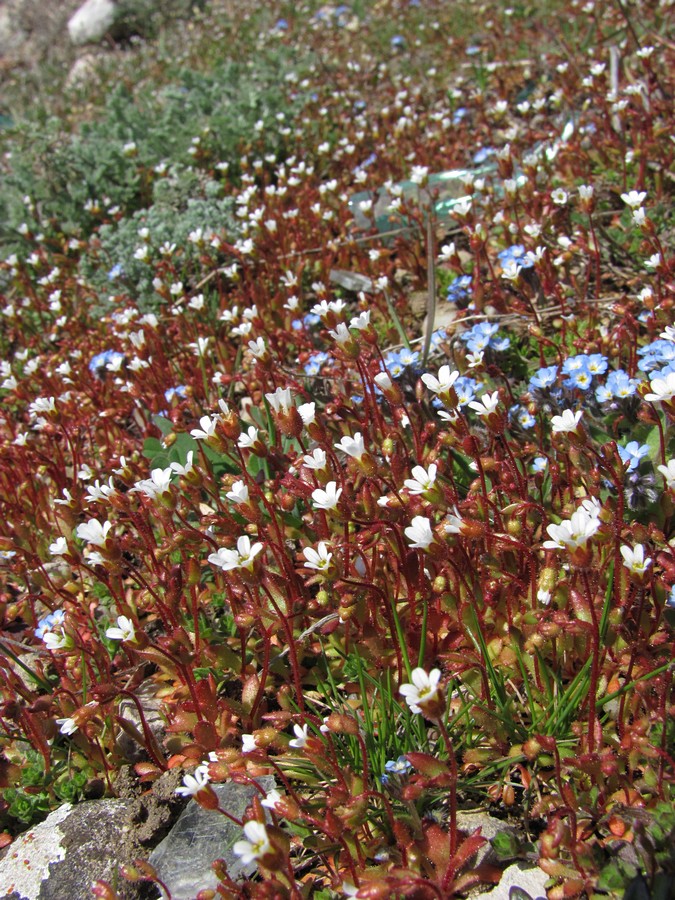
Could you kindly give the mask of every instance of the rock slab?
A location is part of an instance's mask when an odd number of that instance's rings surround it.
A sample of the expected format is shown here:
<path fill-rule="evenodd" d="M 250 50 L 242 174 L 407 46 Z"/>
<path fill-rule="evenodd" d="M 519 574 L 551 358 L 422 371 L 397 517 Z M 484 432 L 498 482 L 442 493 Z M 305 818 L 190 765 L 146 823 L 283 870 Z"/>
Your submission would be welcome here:
<path fill-rule="evenodd" d="M 215 860 L 224 859 L 231 877 L 235 879 L 239 876 L 251 874 L 254 867 L 244 867 L 232 850 L 232 845 L 243 837 L 241 828 L 216 811 L 203 809 L 196 801 L 191 800 L 168 835 L 155 849 L 149 857 L 149 862 L 170 891 L 172 900 L 192 900 L 201 889 L 216 889 L 219 883 L 211 867 Z M 240 820 L 257 791 L 253 786 L 233 783 L 213 784 L 221 808 Z M 276 786 L 273 776 L 264 776 L 256 779 L 266 794 Z"/>
<path fill-rule="evenodd" d="M 91 885 L 98 879 L 114 881 L 119 863 L 131 861 L 124 852 L 129 806 L 126 800 L 107 800 L 83 802 L 74 807 L 66 803 L 48 816 L 46 820 L 21 835 L 9 847 L 0 863 L 0 897 L 9 900 L 91 900 Z"/>
<path fill-rule="evenodd" d="M 82 4 L 68 21 L 68 31 L 72 44 L 79 45 L 100 41 L 113 26 L 119 13 L 119 8 L 115 0 L 88 0 Z"/>

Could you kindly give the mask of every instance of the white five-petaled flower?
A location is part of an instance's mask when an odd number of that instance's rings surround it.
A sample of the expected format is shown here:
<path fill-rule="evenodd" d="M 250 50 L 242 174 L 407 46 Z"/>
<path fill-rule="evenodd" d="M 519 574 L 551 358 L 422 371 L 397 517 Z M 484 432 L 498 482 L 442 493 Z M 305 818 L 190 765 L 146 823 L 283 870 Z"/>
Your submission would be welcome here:
<path fill-rule="evenodd" d="M 581 410 L 574 412 L 569 409 L 565 409 L 560 416 L 553 416 L 551 422 L 553 432 L 557 433 L 576 432 L 583 414 Z"/>
<path fill-rule="evenodd" d="M 644 548 L 642 544 L 638 544 L 632 548 L 626 545 L 620 546 L 620 551 L 623 558 L 623 564 L 631 573 L 641 577 L 645 575 L 648 568 L 652 562 L 651 558 L 645 558 L 644 553 Z"/>
<path fill-rule="evenodd" d="M 277 388 L 274 393 L 266 393 L 265 396 L 272 409 L 277 413 L 283 412 L 282 413 L 287 414 L 293 405 L 293 402 L 290 388 Z"/>
<path fill-rule="evenodd" d="M 335 330 L 330 330 L 329 333 L 338 344 L 343 344 L 351 339 L 351 335 L 347 326 L 345 323 L 339 323 Z"/>
<path fill-rule="evenodd" d="M 316 550 L 310 547 L 304 548 L 302 553 L 307 561 L 303 564 L 307 568 L 313 569 L 320 571 L 327 570 L 330 566 L 333 553 L 328 552 L 328 545 L 322 540 L 317 546 Z"/>
<path fill-rule="evenodd" d="M 651 381 L 650 385 L 652 389 L 650 393 L 643 395 L 645 400 L 652 403 L 661 402 L 669 402 L 675 395 L 675 372 L 670 372 L 663 378 L 657 378 Z"/>
<path fill-rule="evenodd" d="M 240 449 L 249 449 L 253 448 L 257 441 L 259 432 L 254 426 L 249 426 L 246 432 L 240 435 L 237 443 Z"/>
<path fill-rule="evenodd" d="M 231 490 L 226 493 L 226 498 L 237 504 L 243 504 L 248 502 L 249 496 L 249 492 L 248 487 L 244 481 L 238 481 L 233 483 Z"/>
<path fill-rule="evenodd" d="M 61 556 L 68 552 L 68 548 L 66 538 L 61 536 L 62 537 L 57 538 L 53 543 L 49 545 L 49 551 L 52 556 Z"/>
<path fill-rule="evenodd" d="M 316 509 L 331 510 L 337 507 L 343 489 L 337 487 L 337 482 L 331 481 L 326 484 L 325 490 L 319 489 L 314 490 L 312 494 L 312 501 Z"/>
<path fill-rule="evenodd" d="M 296 738 L 289 741 L 289 746 L 295 749 L 304 749 L 307 743 L 308 737 L 308 730 L 309 726 L 305 724 L 301 726 L 294 724 L 293 728 Z"/>
<path fill-rule="evenodd" d="M 641 207 L 647 195 L 644 191 L 640 192 L 640 191 L 633 190 L 621 195 L 621 199 L 632 209 L 636 209 Z"/>
<path fill-rule="evenodd" d="M 314 470 L 322 470 L 326 468 L 327 460 L 326 452 L 322 449 L 317 447 L 312 451 L 311 455 L 305 455 L 303 458 L 303 463 L 305 467 Z"/>
<path fill-rule="evenodd" d="M 671 489 L 675 489 L 675 458 L 668 460 L 667 465 L 659 465 L 658 470 L 663 476 L 666 482 L 667 487 Z"/>
<path fill-rule="evenodd" d="M 451 371 L 450 366 L 444 365 L 439 369 L 438 378 L 428 373 L 421 376 L 423 382 L 429 390 L 436 394 L 441 394 L 450 390 L 459 376 L 459 371 Z"/>
<path fill-rule="evenodd" d="M 164 469 L 160 468 L 156 468 L 152 470 L 150 479 L 144 479 L 137 482 L 131 491 L 140 492 L 150 499 L 154 499 L 169 491 L 173 470 L 170 466 Z"/>
<path fill-rule="evenodd" d="M 415 516 L 412 520 L 412 524 L 405 529 L 405 534 L 409 541 L 411 548 L 416 548 L 426 550 L 434 540 L 434 536 L 430 519 L 422 516 Z"/>
<path fill-rule="evenodd" d="M 242 735 L 242 753 L 247 753 L 252 752 L 259 749 L 256 740 L 256 735 L 247 733 Z"/>
<path fill-rule="evenodd" d="M 172 471 L 180 476 L 185 476 L 193 469 L 194 465 L 193 463 L 194 451 L 190 450 L 186 456 L 185 466 L 175 461 L 170 463 L 170 467 Z"/>
<path fill-rule="evenodd" d="M 183 781 L 183 785 L 174 792 L 182 796 L 189 797 L 193 796 L 206 787 L 209 782 L 210 778 L 208 769 L 208 765 L 204 764 L 199 766 L 195 769 L 194 773 L 185 775 Z"/>
<path fill-rule="evenodd" d="M 266 344 L 262 337 L 258 337 L 255 341 L 253 340 L 249 341 L 248 344 L 249 349 L 253 356 L 257 359 L 263 360 L 267 354 Z"/>
<path fill-rule="evenodd" d="M 440 669 L 433 669 L 427 674 L 423 668 L 417 667 L 411 673 L 411 683 L 401 685 L 399 691 L 404 697 L 411 711 L 417 714 L 424 714 L 424 708 L 431 701 L 438 700 L 440 696 L 439 685 L 441 674 Z"/>
<path fill-rule="evenodd" d="M 486 416 L 491 414 L 497 407 L 499 403 L 499 392 L 496 391 L 491 394 L 487 393 L 482 396 L 479 401 L 473 401 L 468 404 L 470 408 L 474 410 L 479 416 Z"/>
<path fill-rule="evenodd" d="M 390 377 L 387 372 L 381 372 L 374 376 L 374 381 L 380 390 L 385 391 L 392 389 L 392 382 Z"/>
<path fill-rule="evenodd" d="M 359 330 L 363 330 L 369 327 L 370 323 L 370 310 L 366 310 L 350 320 L 350 327 Z"/>
<path fill-rule="evenodd" d="M 106 629 L 106 637 L 111 640 L 115 640 L 135 642 L 135 629 L 132 620 L 124 616 L 117 617 L 117 626 Z"/>
<path fill-rule="evenodd" d="M 353 437 L 347 435 L 342 437 L 339 443 L 334 445 L 337 449 L 341 450 L 350 456 L 360 460 L 365 451 L 363 436 L 360 432 L 356 432 Z"/>
<path fill-rule="evenodd" d="M 588 541 L 600 528 L 600 521 L 597 508 L 587 504 L 582 506 L 575 511 L 569 520 L 563 520 L 559 525 L 551 524 L 547 526 L 547 531 L 551 539 L 544 542 L 543 547 L 547 549 L 573 549 L 585 546 Z"/>
<path fill-rule="evenodd" d="M 283 800 L 282 796 L 278 790 L 273 789 L 268 792 L 265 798 L 261 801 L 261 805 L 266 808 L 273 810 L 275 810 L 277 805 Z"/>
<path fill-rule="evenodd" d="M 255 820 L 250 820 L 245 823 L 244 828 L 244 834 L 246 839 L 235 842 L 232 848 L 233 852 L 241 861 L 245 866 L 264 857 L 272 849 L 267 830 L 265 825 Z"/>
<path fill-rule="evenodd" d="M 112 523 L 108 521 L 102 523 L 97 519 L 93 518 L 86 523 L 79 524 L 76 530 L 76 536 L 81 539 L 97 546 L 104 546 L 106 542 L 108 533 L 112 527 Z"/>
<path fill-rule="evenodd" d="M 200 429 L 194 429 L 190 431 L 191 436 L 198 440 L 205 440 L 215 436 L 217 425 L 220 419 L 219 415 L 212 416 L 204 416 L 199 419 Z"/>
<path fill-rule="evenodd" d="M 42 639 L 47 649 L 52 651 L 68 647 L 71 643 L 70 639 L 62 627 L 57 631 L 48 631 L 43 635 Z"/>
<path fill-rule="evenodd" d="M 67 718 L 60 718 L 56 719 L 56 723 L 60 726 L 60 733 L 66 735 L 71 735 L 77 732 L 79 726 L 71 716 Z"/>
<path fill-rule="evenodd" d="M 237 539 L 237 549 L 223 548 L 219 548 L 218 551 L 209 555 L 208 560 L 211 564 L 222 569 L 224 571 L 230 571 L 239 568 L 244 568 L 252 572 L 255 558 L 263 548 L 263 544 L 259 541 L 252 545 L 250 539 L 246 534 Z"/>
<path fill-rule="evenodd" d="M 404 480 L 404 485 L 410 494 L 415 495 L 423 494 L 431 489 L 436 479 L 437 465 L 433 462 L 426 471 L 423 466 L 417 466 L 413 467 L 412 472 L 413 478 Z"/>
<path fill-rule="evenodd" d="M 314 422 L 316 417 L 316 406 L 315 402 L 307 402 L 309 403 L 301 404 L 297 409 L 304 426 L 306 427 Z"/>

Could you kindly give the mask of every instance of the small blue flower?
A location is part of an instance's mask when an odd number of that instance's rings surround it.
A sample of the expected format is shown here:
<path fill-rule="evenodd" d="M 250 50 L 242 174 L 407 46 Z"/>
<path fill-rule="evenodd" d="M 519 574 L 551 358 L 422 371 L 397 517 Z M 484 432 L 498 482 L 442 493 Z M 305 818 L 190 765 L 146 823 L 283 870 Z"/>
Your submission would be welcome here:
<path fill-rule="evenodd" d="M 457 125 L 468 115 L 468 110 L 464 107 L 460 107 L 454 112 L 452 120 L 452 124 Z"/>
<path fill-rule="evenodd" d="M 448 287 L 446 297 L 449 302 L 456 302 L 467 299 L 472 286 L 472 278 L 468 275 L 463 275 L 456 278 Z"/>
<path fill-rule="evenodd" d="M 281 18 L 275 23 L 274 30 L 280 31 L 284 31 L 288 30 L 288 22 L 285 18 Z"/>
<path fill-rule="evenodd" d="M 585 391 L 590 388 L 592 381 L 592 376 L 587 368 L 582 368 L 571 373 L 569 378 L 564 381 L 564 386 L 572 389 L 576 388 Z"/>
<path fill-rule="evenodd" d="M 502 268 L 506 268 L 509 264 L 514 263 L 518 265 L 523 269 L 527 269 L 532 267 L 533 263 L 526 255 L 526 250 L 523 245 L 515 244 L 499 252 L 497 258 Z"/>
<path fill-rule="evenodd" d="M 608 365 L 607 358 L 600 354 L 590 354 L 587 359 L 587 363 L 588 371 L 593 375 L 603 374 L 607 371 Z"/>
<path fill-rule="evenodd" d="M 399 353 L 391 350 L 384 359 L 384 364 L 387 371 L 391 377 L 396 378 L 401 376 L 405 370 L 405 366 L 401 361 Z"/>
<path fill-rule="evenodd" d="M 460 376 L 455 382 L 453 386 L 455 390 L 458 400 L 458 404 L 460 407 L 464 406 L 475 399 L 475 395 L 479 385 L 477 381 L 469 377 L 464 376 Z"/>
<path fill-rule="evenodd" d="M 541 368 L 530 378 L 528 389 L 531 391 L 538 390 L 544 390 L 553 387 L 557 381 L 558 369 L 557 365 Z"/>
<path fill-rule="evenodd" d="M 65 621 L 65 614 L 63 610 L 56 610 L 39 621 L 38 626 L 34 632 L 35 636 L 42 640 L 45 633 L 52 631 L 55 628 L 62 625 Z"/>
<path fill-rule="evenodd" d="M 628 463 L 627 471 L 634 471 L 638 466 L 641 460 L 650 453 L 650 449 L 648 445 L 639 445 L 637 441 L 632 441 L 627 444 L 625 448 L 620 446 L 617 448 L 622 461 L 624 464 Z"/>
<path fill-rule="evenodd" d="M 589 357 L 585 354 L 581 354 L 569 357 L 563 362 L 562 371 L 563 374 L 571 375 L 573 373 L 583 370 L 588 370 L 588 363 Z"/>
<path fill-rule="evenodd" d="M 397 760 L 390 760 L 385 763 L 385 771 L 394 775 L 404 775 L 409 773 L 413 768 L 412 764 L 407 759 L 404 755 L 400 755 Z"/>
<path fill-rule="evenodd" d="M 124 270 L 122 264 L 118 262 L 114 265 L 112 267 L 107 274 L 108 281 L 113 281 L 119 278 L 124 275 Z"/>
<path fill-rule="evenodd" d="M 321 319 L 319 315 L 310 312 L 305 315 L 302 321 L 305 327 L 311 327 L 316 325 L 320 323 Z"/>
<path fill-rule="evenodd" d="M 187 389 L 183 384 L 178 386 L 169 388 L 165 391 L 165 399 L 169 402 L 175 397 L 183 398 L 187 397 Z"/>
<path fill-rule="evenodd" d="M 310 357 L 304 367 L 304 370 L 307 375 L 314 376 L 318 375 L 322 367 L 329 359 L 329 354 L 325 352 L 317 352 Z"/>
<path fill-rule="evenodd" d="M 431 349 L 437 349 L 442 342 L 446 339 L 446 333 L 444 329 L 440 329 L 433 332 L 431 338 Z"/>
<path fill-rule="evenodd" d="M 392 37 L 390 42 L 393 49 L 403 49 L 406 45 L 405 38 L 401 35 L 396 35 Z"/>
<path fill-rule="evenodd" d="M 639 355 L 643 357 L 638 364 L 638 368 L 645 373 L 655 369 L 661 368 L 665 364 L 675 361 L 675 343 L 664 339 L 658 339 L 637 351 Z"/>
<path fill-rule="evenodd" d="M 399 361 L 404 367 L 413 366 L 416 364 L 419 358 L 419 352 L 418 352 L 403 348 L 399 353 Z"/>
<path fill-rule="evenodd" d="M 124 359 L 124 354 L 114 350 L 110 349 L 95 355 L 90 361 L 88 365 L 89 370 L 94 374 L 100 375 L 102 369 L 105 369 L 108 364 L 117 360 L 118 359 Z"/>
<path fill-rule="evenodd" d="M 596 388 L 595 393 L 596 400 L 600 403 L 604 403 L 608 402 L 612 400 L 614 396 L 610 388 L 605 385 L 601 385 Z"/>
<path fill-rule="evenodd" d="M 474 164 L 479 165 L 487 161 L 490 156 L 494 155 L 494 148 L 481 148 L 474 154 L 473 159 Z M 469 53 L 469 48 L 467 48 L 467 53 Z M 476 52 L 480 52 L 479 51 L 476 47 Z"/>
<path fill-rule="evenodd" d="M 545 457 L 536 457 L 533 461 L 531 465 L 531 471 L 536 474 L 537 473 L 541 473 L 545 471 L 548 465 L 548 459 Z"/>
<path fill-rule="evenodd" d="M 619 369 L 609 374 L 606 383 L 606 388 L 610 391 L 612 396 L 621 399 L 634 395 L 638 386 L 638 381 L 629 377 L 625 370 Z"/>
<path fill-rule="evenodd" d="M 536 420 L 524 406 L 516 406 L 511 410 L 510 414 L 513 420 L 522 428 L 526 430 L 533 428 L 536 424 Z"/>

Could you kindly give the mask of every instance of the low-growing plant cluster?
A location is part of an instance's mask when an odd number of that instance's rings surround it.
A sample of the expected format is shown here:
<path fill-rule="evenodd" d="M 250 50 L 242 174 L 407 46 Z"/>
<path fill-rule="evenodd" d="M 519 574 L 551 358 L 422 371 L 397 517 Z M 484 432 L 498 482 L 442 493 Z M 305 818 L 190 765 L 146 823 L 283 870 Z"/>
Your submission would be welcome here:
<path fill-rule="evenodd" d="M 485 838 L 461 829 L 460 811 L 480 807 L 517 826 L 494 841 L 502 859 L 534 859 L 548 876 L 549 898 L 618 897 L 637 879 L 658 897 L 673 883 L 672 609 L 675 605 L 675 346 L 672 237 L 672 54 L 665 2 L 602 7 L 573 0 L 551 8 L 387 2 L 238 11 L 236 53 L 283 58 L 272 105 L 239 122 L 247 81 L 219 108 L 217 75 L 156 76 L 168 115 L 146 123 L 129 87 L 114 93 L 104 112 L 63 140 L 92 154 L 92 172 L 66 202 L 39 171 L 3 264 L 0 664 L 3 676 L 0 734 L 4 841 L 63 801 L 114 793 L 128 738 L 144 753 L 134 772 L 148 788 L 166 769 L 185 769 L 182 793 L 218 813 L 213 784 L 274 774 L 279 789 L 255 797 L 233 852 L 257 874 L 237 883 L 220 864 L 221 897 L 450 897 L 499 882 L 500 868 L 474 860 Z M 24 176 L 17 136 L 7 134 L 5 163 L 17 185 Z M 147 692 L 161 702 L 164 728 L 149 727 Z M 156 879 L 146 862 L 123 872 L 131 881 Z M 190 85 L 208 85 L 213 104 L 201 107 Z M 236 24 L 209 10 L 216 35 Z M 95 896 L 114 898 L 114 888 L 99 882 Z M 191 113 L 180 125 L 183 90 Z"/>

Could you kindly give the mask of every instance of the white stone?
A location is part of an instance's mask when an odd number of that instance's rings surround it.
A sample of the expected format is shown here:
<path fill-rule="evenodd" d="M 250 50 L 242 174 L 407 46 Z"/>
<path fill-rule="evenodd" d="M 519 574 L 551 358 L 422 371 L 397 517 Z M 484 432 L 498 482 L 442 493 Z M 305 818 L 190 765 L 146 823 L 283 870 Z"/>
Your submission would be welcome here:
<path fill-rule="evenodd" d="M 101 40 L 114 23 L 119 11 L 117 4 L 112 0 L 88 0 L 75 12 L 68 22 L 68 30 L 70 38 L 73 44 L 78 45 Z"/>
<path fill-rule="evenodd" d="M 485 899 L 483 900 L 510 900 L 510 894 L 511 888 L 516 887 L 520 888 L 528 894 L 534 900 L 546 900 L 547 893 L 545 887 L 548 877 L 541 869 L 526 866 L 520 862 L 509 866 L 503 873 L 499 884 L 491 890 L 474 895 L 473 900 Z"/>
<path fill-rule="evenodd" d="M 43 883 L 49 876 L 49 864 L 65 859 L 66 851 L 62 844 L 64 834 L 57 826 L 68 817 L 72 809 L 72 804 L 66 803 L 49 815 L 47 819 L 29 830 L 16 839 L 9 849 L 0 867 L 0 896 L 9 897 L 16 893 L 28 900 L 37 900 Z"/>

